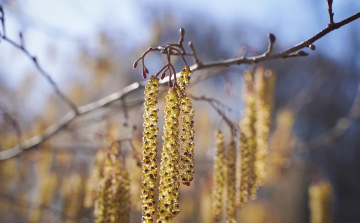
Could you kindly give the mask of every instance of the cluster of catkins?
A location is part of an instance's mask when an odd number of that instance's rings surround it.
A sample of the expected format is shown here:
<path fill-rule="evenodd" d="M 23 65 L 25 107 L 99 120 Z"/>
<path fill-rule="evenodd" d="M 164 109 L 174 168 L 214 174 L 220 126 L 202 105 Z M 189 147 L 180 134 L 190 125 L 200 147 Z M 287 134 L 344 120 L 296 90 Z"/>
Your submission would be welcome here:
<path fill-rule="evenodd" d="M 157 114 L 158 110 L 157 108 L 159 80 L 153 76 L 149 79 L 145 89 L 145 104 L 143 146 L 142 171 L 142 189 L 141 193 L 142 205 L 142 222 L 153 222 L 153 218 L 156 211 L 158 214 L 157 222 L 168 222 L 176 216 L 179 212 L 179 195 L 180 177 L 184 185 L 189 185 L 193 178 L 194 172 L 194 141 L 193 119 L 194 113 L 189 96 L 185 91 L 185 86 L 189 84 L 191 72 L 187 66 L 181 71 L 181 77 L 177 78 L 176 84 L 170 88 L 166 97 L 165 114 L 165 124 L 163 130 L 163 151 L 161 155 L 161 161 L 159 174 L 160 178 L 158 206 L 156 210 L 155 204 L 155 195 L 157 171 L 156 159 L 157 149 L 157 136 L 158 130 L 157 126 L 158 120 Z M 182 169 L 182 175 L 179 174 Z"/>
<path fill-rule="evenodd" d="M 125 164 L 124 160 L 119 153 L 120 144 L 116 141 L 117 129 L 115 126 L 111 125 L 108 130 L 108 135 L 106 139 L 106 145 L 97 152 L 96 157 L 96 162 L 86 188 L 84 202 L 84 207 L 89 207 L 94 204 L 95 223 L 101 223 L 116 222 L 127 223 L 129 222 L 130 204 L 130 184 L 129 175 L 125 168 Z"/>
<path fill-rule="evenodd" d="M 212 193 L 212 213 L 215 221 L 220 221 L 222 216 L 223 191 L 227 190 L 226 217 L 227 222 L 236 222 L 235 217 L 235 206 L 240 207 L 251 199 L 255 199 L 258 187 L 264 185 L 266 177 L 266 164 L 269 151 L 268 148 L 268 140 L 270 125 L 270 120 L 273 104 L 274 74 L 269 70 L 259 67 L 254 73 L 248 72 L 244 73 L 245 84 L 244 91 L 244 112 L 240 122 L 240 143 L 237 151 L 235 155 L 235 141 L 232 139 L 227 149 L 227 154 L 224 148 L 224 138 L 220 130 L 216 134 L 216 153 L 214 159 L 213 190 Z M 222 163 L 227 163 L 226 168 Z"/>
<path fill-rule="evenodd" d="M 103 176 L 99 183 L 97 190 L 97 198 L 95 201 L 94 205 L 95 223 L 121 222 L 125 223 L 129 222 L 130 203 L 129 201 L 130 191 L 129 193 L 130 186 L 129 175 L 127 171 L 125 170 L 124 163 L 120 156 L 118 151 L 119 147 L 118 143 L 114 143 L 107 152 L 104 162 L 103 171 Z"/>

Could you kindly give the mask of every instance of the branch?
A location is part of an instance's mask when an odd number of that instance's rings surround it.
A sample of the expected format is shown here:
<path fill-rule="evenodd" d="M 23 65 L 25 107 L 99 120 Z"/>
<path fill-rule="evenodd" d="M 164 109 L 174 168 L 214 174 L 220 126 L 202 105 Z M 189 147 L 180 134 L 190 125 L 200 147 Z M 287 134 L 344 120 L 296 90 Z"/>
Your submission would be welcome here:
<path fill-rule="evenodd" d="M 140 88 L 145 86 L 147 82 L 143 81 L 144 82 L 136 82 L 115 93 L 114 93 L 99 100 L 80 107 L 68 113 L 56 123 L 49 127 L 40 135 L 31 138 L 16 146 L 4 151 L 0 151 L 0 160 L 11 158 L 21 153 L 22 151 L 33 148 L 43 142 L 57 133 L 77 117 L 85 114 L 107 105 L 117 100 L 121 99 L 126 95 Z M 300 56 L 305 56 L 305 52 L 299 50 L 307 47 L 315 49 L 314 42 L 326 35 L 332 31 L 341 27 L 359 18 L 360 18 L 360 12 L 359 12 L 339 22 L 327 27 L 309 39 L 298 44 L 293 47 L 283 51 L 277 54 L 269 55 L 265 53 L 261 55 L 252 57 L 242 57 L 225 60 L 203 63 L 199 67 L 199 64 L 193 64 L 190 68 L 193 72 L 196 71 L 207 68 L 220 67 L 225 67 L 233 65 L 246 64 L 255 64 L 263 61 Z M 166 79 L 159 81 L 162 85 L 166 84 L 170 81 Z M 192 75 L 195 76 L 200 76 L 199 72 Z M 3 17 L 0 18 L 3 22 Z M 176 74 L 180 76 L 180 73 Z M 19 46 L 15 44 L 14 46 Z"/>
<path fill-rule="evenodd" d="M 204 63 L 201 68 L 206 68 L 221 67 L 234 65 L 247 64 L 253 64 L 265 61 L 279 59 L 283 58 L 283 59 L 291 57 L 304 56 L 308 54 L 304 52 L 298 50 L 309 47 L 311 49 L 315 49 L 313 43 L 329 33 L 359 18 L 360 18 L 360 12 L 359 12 L 337 23 L 333 23 L 332 25 L 329 25 L 324 29 L 312 37 L 288 49 L 276 54 L 271 55 L 267 55 L 266 52 L 262 55 L 251 57 L 241 57 L 230 59 Z"/>
<path fill-rule="evenodd" d="M 0 32 L 0 37 L 5 41 L 9 43 L 15 47 L 21 50 L 27 57 L 31 59 L 36 67 L 40 73 L 50 84 L 58 96 L 76 113 L 78 113 L 77 108 L 77 106 L 67 97 L 66 97 L 64 93 L 62 93 L 57 85 L 48 73 L 45 72 L 45 71 L 40 65 L 36 57 L 36 56 L 31 55 L 31 54 L 25 47 L 22 33 L 19 34 L 20 40 L 20 44 L 18 44 L 13 40 L 9 39 L 6 35 L 5 20 L 5 16 L 4 11 L 1 5 L 0 4 L 0 9 L 1 17 L 0 17 L 3 33 L 1 34 Z"/>
<path fill-rule="evenodd" d="M 321 135 L 310 140 L 302 146 L 302 148 L 306 147 L 310 149 L 318 148 L 324 146 L 328 145 L 332 142 L 337 138 L 343 135 L 360 117 L 360 83 L 359 81 L 358 86 L 357 93 L 355 97 L 352 105 L 347 116 L 340 118 L 334 127 L 333 127 Z"/>
<path fill-rule="evenodd" d="M 102 107 L 106 106 L 111 103 L 115 101 L 120 99 L 126 95 L 137 89 L 146 85 L 146 81 L 142 82 L 136 82 L 128 86 L 117 92 L 103 98 L 99 100 L 80 107 L 77 109 L 77 113 L 74 111 L 70 111 L 57 122 L 49 127 L 40 135 L 35 136 L 7 150 L 0 151 L 0 160 L 8 159 L 17 155 L 24 151 L 24 150 L 33 148 L 59 132 L 61 130 L 66 127 L 69 123 L 75 119 L 75 118 L 88 113 Z"/>
<path fill-rule="evenodd" d="M 229 120 L 225 114 L 220 108 L 215 105 L 216 104 L 224 109 L 228 109 L 229 110 L 228 106 L 225 105 L 219 101 L 215 99 L 211 98 L 206 98 L 205 96 L 197 97 L 190 94 L 188 95 L 195 100 L 201 101 L 205 101 L 209 103 L 213 108 L 222 118 L 230 128 L 232 133 L 239 129 L 238 125 L 230 120 Z"/>
<path fill-rule="evenodd" d="M 22 132 L 20 126 L 19 127 L 18 123 L 11 115 L 7 110 L 4 104 L 0 102 L 0 111 L 2 112 L 5 119 L 6 120 L 8 120 L 15 130 L 18 139 L 18 143 L 21 143 L 22 139 Z"/>
<path fill-rule="evenodd" d="M 329 25 L 333 25 L 334 24 L 334 20 L 333 19 L 334 13 L 332 11 L 332 6 L 333 0 L 327 0 L 328 6 L 329 19 L 330 19 Z"/>

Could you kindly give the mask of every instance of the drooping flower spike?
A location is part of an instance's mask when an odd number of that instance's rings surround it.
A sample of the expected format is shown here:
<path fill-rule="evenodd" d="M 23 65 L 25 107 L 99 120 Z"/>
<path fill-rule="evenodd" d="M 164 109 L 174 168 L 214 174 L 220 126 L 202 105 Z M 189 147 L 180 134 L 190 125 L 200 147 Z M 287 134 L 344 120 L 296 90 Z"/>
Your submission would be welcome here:
<path fill-rule="evenodd" d="M 158 130 L 157 125 L 158 121 L 157 112 L 158 114 L 157 103 L 158 105 L 159 82 L 158 78 L 152 76 L 148 81 L 148 83 L 145 87 L 145 100 L 144 105 L 145 109 L 144 118 L 143 149 L 142 166 L 141 194 L 142 206 L 143 213 L 142 214 L 142 222 L 153 222 L 153 216 L 155 213 L 155 192 L 156 188 L 157 166 L 156 162 L 157 148 L 157 136 Z"/>

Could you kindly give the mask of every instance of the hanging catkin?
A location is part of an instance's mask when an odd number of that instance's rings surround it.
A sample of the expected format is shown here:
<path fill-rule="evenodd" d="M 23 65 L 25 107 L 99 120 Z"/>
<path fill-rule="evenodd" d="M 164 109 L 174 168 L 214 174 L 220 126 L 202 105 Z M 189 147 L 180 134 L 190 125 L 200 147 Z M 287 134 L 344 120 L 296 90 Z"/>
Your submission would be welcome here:
<path fill-rule="evenodd" d="M 310 218 L 310 222 L 313 223 L 332 223 L 333 221 L 333 213 L 332 209 L 333 201 L 333 193 L 331 184 L 328 182 L 324 181 L 324 182 L 315 183 L 310 185 L 309 188 L 309 198 Z"/>
<path fill-rule="evenodd" d="M 190 80 L 190 76 L 192 73 L 189 68 L 190 67 L 186 67 L 181 71 L 181 76 L 177 80 L 178 89 L 178 93 L 180 100 L 180 111 L 182 124 L 181 129 L 180 135 L 181 143 L 181 149 L 182 153 L 181 158 L 181 168 L 183 172 L 181 176 L 182 182 L 185 185 L 189 186 L 191 181 L 193 180 L 194 172 L 194 137 L 195 133 L 194 128 L 194 123 L 193 119 L 194 115 L 194 109 L 192 109 L 192 104 L 188 94 L 185 91 L 185 86 L 189 84 Z"/>
<path fill-rule="evenodd" d="M 156 186 L 157 166 L 156 162 L 157 146 L 157 138 L 158 128 L 156 127 L 158 122 L 158 117 L 157 115 L 158 111 L 157 107 L 158 101 L 159 85 L 159 81 L 156 77 L 152 76 L 148 81 L 148 83 L 145 87 L 145 97 L 144 108 L 145 106 L 144 121 L 143 147 L 142 168 L 142 182 L 141 184 L 142 188 L 141 192 L 142 208 L 142 222 L 153 222 L 153 216 L 155 213 L 155 192 Z"/>
<path fill-rule="evenodd" d="M 160 174 L 159 198 L 158 209 L 158 222 L 168 222 L 176 216 L 179 212 L 179 161 L 180 157 L 179 152 L 179 122 L 178 118 L 180 113 L 179 105 L 180 105 L 177 93 L 177 85 L 174 87 L 169 89 L 168 94 L 166 97 L 165 116 L 165 123 L 163 131 L 164 132 L 163 139 L 163 151 L 161 155 Z"/>
<path fill-rule="evenodd" d="M 215 133 L 216 141 L 216 152 L 214 157 L 213 166 L 213 179 L 212 200 L 212 211 L 213 219 L 217 222 L 221 221 L 222 209 L 222 202 L 225 182 L 224 175 L 224 160 L 225 162 L 224 153 L 224 139 L 223 135 L 220 130 Z"/>
<path fill-rule="evenodd" d="M 244 74 L 245 84 L 245 90 L 243 94 L 244 99 L 244 113 L 242 118 L 240 122 L 240 143 L 239 147 L 238 152 L 237 166 L 241 168 L 237 168 L 237 181 L 236 185 L 237 190 L 236 195 L 236 202 L 237 206 L 241 207 L 244 203 L 248 202 L 250 195 L 254 198 L 256 194 L 256 176 L 254 168 L 256 156 L 256 133 L 255 124 L 256 120 L 255 107 L 255 95 L 253 85 L 253 78 L 251 73 L 248 72 Z M 239 154 L 241 154 L 241 159 L 239 159 Z"/>
<path fill-rule="evenodd" d="M 256 186 L 258 187 L 264 185 L 266 177 L 266 169 L 267 159 L 269 151 L 268 146 L 268 141 L 271 119 L 272 108 L 273 100 L 274 74 L 269 70 L 265 70 L 260 66 L 255 73 L 256 102 L 256 137 L 257 149 L 255 167 L 255 172 L 257 179 Z"/>
<path fill-rule="evenodd" d="M 235 141 L 234 142 L 233 139 L 229 145 L 227 155 L 227 189 L 227 193 L 226 218 L 226 222 L 229 223 L 236 223 L 235 212 L 235 181 L 236 181 L 235 177 L 236 173 L 235 158 Z"/>
<path fill-rule="evenodd" d="M 110 149 L 107 155 L 104 166 L 104 176 L 100 183 L 98 191 L 98 198 L 95 202 L 94 212 L 95 216 L 95 223 L 103 223 L 114 222 L 127 223 L 129 222 L 130 204 L 129 185 L 130 183 L 128 174 L 124 166 L 124 161 L 119 157 L 118 150 L 118 143 L 114 143 Z"/>

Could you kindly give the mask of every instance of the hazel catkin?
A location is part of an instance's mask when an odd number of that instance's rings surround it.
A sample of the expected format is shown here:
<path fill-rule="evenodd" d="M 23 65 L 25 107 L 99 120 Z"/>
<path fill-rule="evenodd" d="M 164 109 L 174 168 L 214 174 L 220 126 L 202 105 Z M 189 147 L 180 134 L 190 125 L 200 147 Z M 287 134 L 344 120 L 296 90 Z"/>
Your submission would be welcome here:
<path fill-rule="evenodd" d="M 181 143 L 181 152 L 182 150 L 181 159 L 181 168 L 183 172 L 181 176 L 182 182 L 185 185 L 190 186 L 190 182 L 193 180 L 194 172 L 194 136 L 195 134 L 193 117 L 194 119 L 194 109 L 192 108 L 192 104 L 188 94 L 185 91 L 185 86 L 190 83 L 190 76 L 192 73 L 187 65 L 181 72 L 181 76 L 177 80 L 178 90 L 178 94 L 180 101 L 180 111 L 182 124 L 181 129 L 180 135 Z"/>
<path fill-rule="evenodd" d="M 333 221 L 333 214 L 332 210 L 333 200 L 333 193 L 331 184 L 329 182 L 323 181 L 325 182 L 314 183 L 309 186 L 309 198 L 310 218 L 310 222 L 313 223 L 332 223 Z"/>
<path fill-rule="evenodd" d="M 222 203 L 224 188 L 224 182 L 225 184 L 224 175 L 224 165 L 223 165 L 225 160 L 224 153 L 224 139 L 223 135 L 220 130 L 215 133 L 216 139 L 216 152 L 214 157 L 213 166 L 213 179 L 212 200 L 212 213 L 213 219 L 217 222 L 221 221 L 222 209 Z"/>
<path fill-rule="evenodd" d="M 163 139 L 163 151 L 161 155 L 160 174 L 159 199 L 158 206 L 158 222 L 165 223 L 163 222 L 168 222 L 176 216 L 179 212 L 179 161 L 180 157 L 179 152 L 179 122 L 178 118 L 180 113 L 179 105 L 180 105 L 177 93 L 177 85 L 174 87 L 169 89 L 168 94 L 166 97 L 165 116 L 165 123 L 163 131 L 164 132 Z"/>
<path fill-rule="evenodd" d="M 230 144 L 229 145 L 227 153 L 227 191 L 226 218 L 226 222 L 229 223 L 236 223 L 235 208 L 235 192 L 236 194 L 235 187 L 235 181 L 236 181 L 235 177 L 236 173 L 235 160 L 235 141 L 232 140 Z"/>
<path fill-rule="evenodd" d="M 142 163 L 141 195 L 142 205 L 142 222 L 153 222 L 153 216 L 155 213 L 155 192 L 156 186 L 157 166 L 156 162 L 157 146 L 157 138 L 158 128 L 156 127 L 158 122 L 158 117 L 157 115 L 158 109 L 156 108 L 158 103 L 159 81 L 156 77 L 152 76 L 148 81 L 148 83 L 145 87 L 145 100 L 144 105 L 145 109 L 144 118 L 143 150 Z"/>
<path fill-rule="evenodd" d="M 130 204 L 130 194 L 129 189 L 130 185 L 128 173 L 125 169 L 124 165 L 124 161 L 119 157 L 118 150 L 118 143 L 114 143 L 108 152 L 105 162 L 104 167 L 104 176 L 100 183 L 98 190 L 98 198 L 95 202 L 94 212 L 95 216 L 95 223 L 101 223 L 116 222 L 127 223 L 129 222 Z"/>
<path fill-rule="evenodd" d="M 257 175 L 257 179 L 256 186 L 258 187 L 264 185 L 266 177 L 266 168 L 267 160 L 269 152 L 268 144 L 268 140 L 270 128 L 272 110 L 273 98 L 274 78 L 274 74 L 269 70 L 264 71 L 264 68 L 258 67 L 255 73 L 256 105 L 256 125 L 255 123 L 256 131 L 256 139 L 257 149 L 255 165 L 255 174 Z"/>

